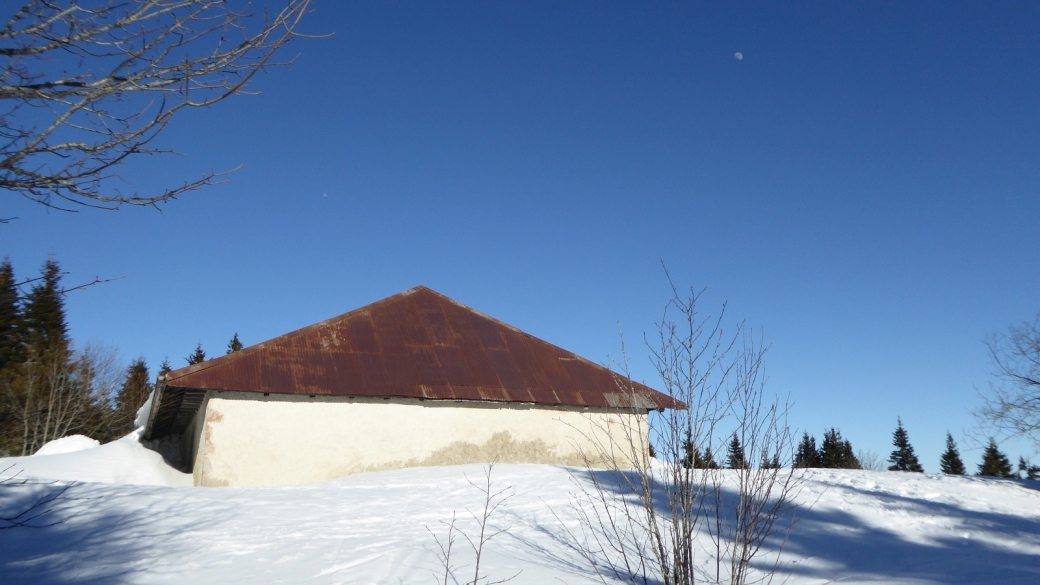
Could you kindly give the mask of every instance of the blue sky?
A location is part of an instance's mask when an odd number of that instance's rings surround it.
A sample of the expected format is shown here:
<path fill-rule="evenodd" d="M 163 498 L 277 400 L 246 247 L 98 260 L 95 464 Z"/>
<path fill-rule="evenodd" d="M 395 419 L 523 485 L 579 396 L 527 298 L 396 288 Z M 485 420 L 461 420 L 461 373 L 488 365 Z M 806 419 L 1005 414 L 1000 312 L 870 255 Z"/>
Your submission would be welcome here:
<path fill-rule="evenodd" d="M 770 391 L 790 396 L 796 405 L 792 423 L 817 435 L 834 425 L 856 446 L 887 456 L 896 419 L 900 415 L 927 470 L 936 471 L 947 428 L 967 451 L 976 391 L 989 383 L 983 336 L 1040 312 L 1040 35 L 1040 8 L 1034 3 L 777 3 L 335 2 L 318 1 L 306 28 L 335 37 L 298 42 L 289 51 L 300 55 L 290 70 L 275 70 L 252 85 L 263 93 L 181 116 L 162 137 L 162 145 L 185 155 L 141 160 L 125 169 L 124 178 L 144 194 L 204 173 L 244 165 L 223 184 L 154 210 L 47 212 L 8 193 L 1 202 L 3 215 L 21 218 L 0 228 L 0 243 L 20 276 L 32 276 L 50 253 L 70 272 L 68 283 L 125 275 L 125 279 L 76 293 L 67 301 L 73 338 L 116 345 L 126 360 L 142 354 L 153 369 L 166 355 L 178 367 L 197 342 L 218 355 L 235 331 L 248 346 L 421 284 L 597 362 L 618 353 L 617 323 L 625 330 L 636 375 L 655 385 L 638 338 L 652 330 L 670 293 L 660 260 L 680 285 L 703 287 L 709 313 L 728 299 L 728 322 L 742 319 L 765 334 Z M 1009 455 L 1030 454 L 1024 445 L 1008 444 Z M 972 468 L 981 451 L 963 453 Z"/>

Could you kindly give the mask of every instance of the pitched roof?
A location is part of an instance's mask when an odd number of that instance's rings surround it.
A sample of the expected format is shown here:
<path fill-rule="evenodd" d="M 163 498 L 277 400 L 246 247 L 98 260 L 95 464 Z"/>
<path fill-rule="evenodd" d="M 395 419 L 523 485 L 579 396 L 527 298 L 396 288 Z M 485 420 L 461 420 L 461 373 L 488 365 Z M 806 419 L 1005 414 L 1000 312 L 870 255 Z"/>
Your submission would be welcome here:
<path fill-rule="evenodd" d="M 550 405 L 651 409 L 683 407 L 667 396 L 640 384 L 624 382 L 626 390 L 620 390 L 617 375 L 608 369 L 484 315 L 427 288 L 420 286 L 317 324 L 281 336 L 225 356 L 167 373 L 159 382 L 163 387 L 157 406 L 152 409 L 146 437 L 183 432 L 201 402 L 205 389 L 281 394 L 517 402 Z"/>

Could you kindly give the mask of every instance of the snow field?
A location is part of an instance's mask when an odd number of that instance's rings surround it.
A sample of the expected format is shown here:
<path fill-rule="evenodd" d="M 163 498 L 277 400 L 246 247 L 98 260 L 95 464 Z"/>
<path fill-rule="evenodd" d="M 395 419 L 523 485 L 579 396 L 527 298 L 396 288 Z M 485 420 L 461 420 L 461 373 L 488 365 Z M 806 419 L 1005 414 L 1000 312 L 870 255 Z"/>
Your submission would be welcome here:
<path fill-rule="evenodd" d="M 484 495 L 467 481 L 482 482 L 485 475 L 480 465 L 420 468 L 357 475 L 321 484 L 264 488 L 182 488 L 186 476 L 167 468 L 130 437 L 110 444 L 63 454 L 0 460 L 0 467 L 22 467 L 22 477 L 93 480 L 73 485 L 43 520 L 62 523 L 47 527 L 0 530 L 0 582 L 41 584 L 92 583 L 174 584 L 197 583 L 431 584 L 439 581 L 440 561 L 431 530 L 443 538 L 454 510 L 460 528 L 475 538 L 477 528 L 465 509 L 477 512 Z M 783 574 L 791 585 L 833 583 L 978 583 L 1017 584 L 1040 583 L 1040 495 L 1031 482 L 884 472 L 814 470 L 807 472 L 798 500 L 805 505 L 783 551 Z M 537 465 L 497 465 L 492 472 L 493 488 L 511 486 L 513 495 L 492 518 L 491 525 L 507 531 L 487 545 L 482 563 L 493 581 L 520 572 L 515 584 L 571 583 L 576 585 L 601 582 L 568 543 L 566 528 L 578 528 L 569 510 L 573 492 L 589 481 L 584 470 Z M 0 488 L 0 516 L 20 507 L 59 485 L 36 481 Z M 462 538 L 456 540 L 453 560 L 460 581 L 472 578 L 472 553 Z"/>

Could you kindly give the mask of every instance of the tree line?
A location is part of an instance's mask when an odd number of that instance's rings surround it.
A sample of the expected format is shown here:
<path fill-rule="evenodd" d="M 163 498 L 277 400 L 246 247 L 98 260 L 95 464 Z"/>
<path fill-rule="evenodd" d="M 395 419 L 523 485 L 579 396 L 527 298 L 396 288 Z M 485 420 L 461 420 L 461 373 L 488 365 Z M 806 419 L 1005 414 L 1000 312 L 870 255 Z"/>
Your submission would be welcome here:
<path fill-rule="evenodd" d="M 18 281 L 8 259 L 0 263 L 0 456 L 29 456 L 49 441 L 78 433 L 105 443 L 134 431 L 136 415 L 154 387 L 144 357 L 135 358 L 127 367 L 120 363 L 113 348 L 89 344 L 76 349 L 69 335 L 65 309 L 65 294 L 70 290 L 62 286 L 63 273 L 57 261 L 51 258 L 43 264 L 39 277 Z M 206 356 L 200 343 L 185 360 L 189 364 L 205 361 Z M 228 345 L 228 353 L 243 348 L 236 333 Z M 159 376 L 172 369 L 167 359 L 159 367 Z"/>
<path fill-rule="evenodd" d="M 832 427 L 824 432 L 822 443 L 818 447 L 816 438 L 805 431 L 795 451 L 792 467 L 799 468 L 864 469 L 864 465 L 854 451 L 850 441 L 843 438 L 839 430 Z M 734 432 L 727 446 L 725 459 L 720 463 L 716 461 L 710 446 L 699 450 L 689 438 L 684 442 L 681 463 L 684 468 L 701 469 L 742 469 L 749 465 L 739 438 Z M 995 440 L 990 437 L 977 466 L 976 475 L 986 477 L 1040 479 L 1040 466 L 1034 465 L 1021 456 L 1016 469 L 1005 454 L 1001 452 Z M 924 470 L 911 444 L 901 420 L 897 418 L 897 427 L 893 434 L 893 449 L 888 459 L 888 471 L 920 472 Z M 967 470 L 952 435 L 946 434 L 946 448 L 940 458 L 940 470 L 948 475 L 968 475 Z M 779 455 L 761 457 L 761 468 L 780 467 Z M 651 456 L 656 455 L 651 444 Z"/>

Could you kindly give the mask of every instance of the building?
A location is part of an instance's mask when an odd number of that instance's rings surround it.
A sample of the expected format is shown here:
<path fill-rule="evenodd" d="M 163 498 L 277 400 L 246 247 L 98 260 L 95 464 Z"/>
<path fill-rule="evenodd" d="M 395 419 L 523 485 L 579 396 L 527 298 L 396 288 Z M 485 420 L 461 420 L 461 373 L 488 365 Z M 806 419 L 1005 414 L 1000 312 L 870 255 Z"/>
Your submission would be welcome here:
<path fill-rule="evenodd" d="M 361 472 L 417 466 L 489 462 L 608 466 L 601 448 L 636 440 L 641 454 L 646 446 L 646 415 L 651 410 L 677 406 L 667 395 L 617 377 L 612 371 L 484 315 L 424 287 L 418 287 L 345 314 L 218 358 L 168 373 L 158 378 L 144 436 L 167 457 L 193 473 L 196 486 L 280 485 L 322 481 Z"/>

